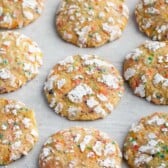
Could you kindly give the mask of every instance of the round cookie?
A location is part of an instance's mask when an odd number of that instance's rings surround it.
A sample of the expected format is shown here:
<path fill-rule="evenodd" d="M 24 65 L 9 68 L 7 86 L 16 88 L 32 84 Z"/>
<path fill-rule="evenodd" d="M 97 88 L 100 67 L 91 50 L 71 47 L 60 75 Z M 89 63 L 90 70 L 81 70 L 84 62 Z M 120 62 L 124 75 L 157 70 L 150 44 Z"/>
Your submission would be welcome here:
<path fill-rule="evenodd" d="M 42 53 L 41 51 L 35 42 L 34 42 L 29 38 L 24 35 L 17 32 L 13 32 L 7 31 L 9 32 L 0 32 L 0 93 L 5 93 L 9 92 L 14 91 L 22 86 L 28 81 L 32 79 L 38 74 L 38 70 L 39 68 L 42 64 Z"/>
<path fill-rule="evenodd" d="M 137 123 L 139 124 L 133 124 L 126 138 L 124 146 L 124 156 L 128 163 L 131 168 L 161 168 L 167 168 L 168 166 L 168 113 L 155 113 L 151 115 L 143 118 Z"/>
<path fill-rule="evenodd" d="M 113 111 L 113 109 L 118 103 L 123 94 L 124 89 L 123 84 L 123 80 L 119 73 L 116 69 L 112 64 L 105 61 L 94 55 L 78 55 L 74 56 L 70 56 L 59 62 L 51 71 L 45 83 L 44 90 L 48 101 L 51 108 L 53 108 L 56 113 L 69 119 L 70 120 L 95 120 L 104 117 Z"/>
<path fill-rule="evenodd" d="M 97 47 L 102 45 L 108 42 L 113 41 L 119 38 L 127 24 L 129 15 L 128 9 L 126 5 L 124 4 L 124 0 L 103 0 L 99 1 L 83 0 L 63 0 L 60 6 L 60 8 L 57 14 L 56 23 L 56 27 L 58 32 L 62 39 L 77 46 L 82 47 Z"/>
<path fill-rule="evenodd" d="M 12 29 L 16 28 L 20 28 L 25 26 L 29 24 L 38 18 L 41 14 L 44 7 L 44 3 L 43 0 L 11 0 L 13 1 L 7 0 L 1 0 L 0 3 L 0 28 Z"/>
<path fill-rule="evenodd" d="M 168 0 L 140 0 L 135 10 L 136 19 L 139 26 L 140 31 L 144 32 L 147 36 L 153 38 L 151 39 L 156 40 L 163 41 L 168 40 L 168 17 L 167 13 L 168 9 Z"/>
<path fill-rule="evenodd" d="M 162 42 L 157 42 L 147 41 L 129 54 L 128 54 L 124 63 L 124 75 L 125 79 L 129 84 L 132 89 L 136 95 L 147 99 L 147 100 L 152 102 L 156 104 L 160 104 L 164 105 L 168 104 L 168 41 Z"/>
<path fill-rule="evenodd" d="M 91 129 L 78 127 L 74 127 L 72 128 L 60 131 L 50 137 L 44 145 L 41 151 L 39 158 L 39 164 L 40 168 L 51 168 L 55 167 L 68 168 L 81 168 L 85 167 L 104 168 L 121 168 L 121 153 L 117 143 L 108 137 L 106 134 L 95 129 Z"/>
<path fill-rule="evenodd" d="M 36 125 L 36 122 L 33 111 L 25 106 L 23 103 L 13 100 L 1 99 L 0 100 L 0 165 L 6 165 L 18 159 L 23 155 L 27 155 L 29 151 L 33 148 L 38 139 L 38 133 Z"/>

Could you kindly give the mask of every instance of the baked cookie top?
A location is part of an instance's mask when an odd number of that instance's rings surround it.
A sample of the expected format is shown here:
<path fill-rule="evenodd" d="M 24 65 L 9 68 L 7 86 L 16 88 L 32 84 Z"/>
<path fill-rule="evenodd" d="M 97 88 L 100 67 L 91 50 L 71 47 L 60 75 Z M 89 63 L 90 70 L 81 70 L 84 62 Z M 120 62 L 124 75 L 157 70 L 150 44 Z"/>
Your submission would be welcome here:
<path fill-rule="evenodd" d="M 139 26 L 139 29 L 154 40 L 156 40 L 163 41 L 168 40 L 168 13 L 167 15 L 168 7 L 168 0 L 140 0 L 136 7 L 135 12 L 137 22 Z"/>
<path fill-rule="evenodd" d="M 81 168 L 85 167 L 104 168 L 120 168 L 121 166 L 121 153 L 117 143 L 108 137 L 105 133 L 99 131 L 99 130 L 88 128 L 74 127 L 72 128 L 60 131 L 53 135 L 47 140 L 42 149 L 39 158 L 39 164 L 40 168 L 60 167 L 63 168 Z"/>
<path fill-rule="evenodd" d="M 124 146 L 124 156 L 128 163 L 131 168 L 136 168 L 134 167 L 141 168 L 167 168 L 168 166 L 168 114 L 166 113 L 162 113 L 158 112 L 160 113 L 155 113 L 146 117 L 142 118 L 138 123 L 139 124 L 133 124 L 126 138 Z"/>
<path fill-rule="evenodd" d="M 53 108 L 56 113 L 69 119 L 70 120 L 93 120 L 106 117 L 105 116 L 113 111 L 113 109 L 118 103 L 123 94 L 124 89 L 123 84 L 123 80 L 119 73 L 113 65 L 109 63 L 94 55 L 78 55 L 74 56 L 70 56 L 59 62 L 51 71 L 45 83 L 44 90 L 46 96 L 51 108 Z"/>
<path fill-rule="evenodd" d="M 163 42 L 157 42 L 147 41 L 129 54 L 128 54 L 124 63 L 124 75 L 125 79 L 129 84 L 132 89 L 137 96 L 143 97 L 152 102 L 156 104 L 168 104 L 168 43 L 167 41 Z"/>
<path fill-rule="evenodd" d="M 0 100 L 0 165 L 5 165 L 10 163 L 18 159 L 23 155 L 27 155 L 29 151 L 33 148 L 38 139 L 38 133 L 36 125 L 36 123 L 33 111 L 25 106 L 23 103 L 13 100 L 1 99 Z"/>
<path fill-rule="evenodd" d="M 44 7 L 44 3 L 43 0 L 5 0 L 1 0 L 0 3 L 0 28 L 12 29 L 16 28 L 20 28 L 29 24 L 38 18 L 41 14 Z"/>
<path fill-rule="evenodd" d="M 128 20 L 129 14 L 128 9 L 123 0 L 63 0 L 60 6 L 60 8 L 57 14 L 56 20 L 56 24 L 57 30 L 60 35 L 64 40 L 68 42 L 76 45 L 80 47 L 97 47 L 102 45 L 110 41 L 115 40 L 121 36 L 122 32 L 126 26 Z"/>
<path fill-rule="evenodd" d="M 29 38 L 24 35 L 17 32 L 13 32 L 7 31 L 9 32 L 0 32 L 0 93 L 5 93 L 9 92 L 14 91 L 19 88 L 23 85 L 28 81 L 32 79 L 38 74 L 38 70 L 39 68 L 42 64 L 42 53 L 41 51 L 35 42 L 34 42 Z"/>

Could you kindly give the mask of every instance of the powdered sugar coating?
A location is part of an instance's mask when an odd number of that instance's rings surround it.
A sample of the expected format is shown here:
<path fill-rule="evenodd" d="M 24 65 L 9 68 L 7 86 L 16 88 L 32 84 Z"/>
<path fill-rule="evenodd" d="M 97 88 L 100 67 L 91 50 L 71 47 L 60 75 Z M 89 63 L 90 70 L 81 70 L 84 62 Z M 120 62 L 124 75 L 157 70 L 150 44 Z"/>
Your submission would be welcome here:
<path fill-rule="evenodd" d="M 0 14 L 1 18 L 0 23 L 0 27 L 3 28 L 11 29 L 24 27 L 25 26 L 29 24 L 35 20 L 40 16 L 42 12 L 44 7 L 44 3 L 43 0 L 25 0 L 19 1 L 21 0 L 8 1 L 2 0 L 0 3 Z"/>
<path fill-rule="evenodd" d="M 0 51 L 2 51 L 0 55 L 0 63 L 1 61 L 0 68 L 0 93 L 4 93 L 14 91 L 22 86 L 30 80 L 34 78 L 39 72 L 39 68 L 41 67 L 42 63 L 42 53 L 40 49 L 37 44 L 28 37 L 24 35 L 17 32 L 14 32 L 9 31 L 5 32 L 1 32 L 0 35 Z"/>
<path fill-rule="evenodd" d="M 129 13 L 127 6 L 125 5 L 123 1 L 106 0 L 102 1 L 86 1 L 80 0 L 82 1 L 71 0 L 67 1 L 63 0 L 61 4 L 60 8 L 57 14 L 56 25 L 58 32 L 62 38 L 66 41 L 76 45 L 80 47 L 97 47 L 102 45 L 110 41 L 114 41 L 120 37 L 128 21 Z"/>
<path fill-rule="evenodd" d="M 163 42 L 153 41 L 147 41 L 144 43 L 127 55 L 124 64 L 124 77 L 126 81 L 128 81 L 130 86 L 136 95 L 147 99 L 147 100 L 156 104 L 168 104 L 168 97 L 167 93 L 168 81 L 167 71 L 168 65 L 168 54 L 167 56 L 168 48 L 168 43 L 167 41 Z"/>
<path fill-rule="evenodd" d="M 93 120 L 103 118 L 113 111 L 114 108 L 117 104 L 122 96 L 123 92 L 123 82 L 121 77 L 118 72 L 115 68 L 111 63 L 105 61 L 97 56 L 93 55 L 77 55 L 75 56 L 70 56 L 66 58 L 62 61 L 55 65 L 48 77 L 46 83 L 45 81 L 44 89 L 46 96 L 51 108 L 61 115 L 66 117 L 71 120 Z M 68 70 L 71 69 L 71 71 Z"/>
<path fill-rule="evenodd" d="M 38 139 L 38 131 L 36 125 L 36 123 L 33 111 L 29 109 L 22 103 L 14 100 L 0 99 L 0 103 L 1 107 L 0 112 L 0 144 L 1 148 L 0 153 L 1 157 L 0 158 L 0 165 L 6 165 L 18 159 L 23 155 L 27 155 L 29 151 L 33 148 Z"/>
<path fill-rule="evenodd" d="M 154 113 L 141 119 L 136 125 L 132 127 L 127 136 L 125 141 L 124 148 L 124 155 L 126 160 L 127 160 L 130 167 L 139 167 L 143 168 L 148 167 L 161 167 L 165 165 L 167 166 L 168 164 L 167 157 L 168 141 L 167 134 L 168 132 L 166 131 L 167 127 L 165 123 L 168 123 L 168 117 L 167 113 L 163 113 L 159 112 L 161 113 Z M 139 128 L 141 129 L 136 129 Z"/>
<path fill-rule="evenodd" d="M 166 0 L 140 0 L 137 5 L 137 6 L 135 10 L 136 19 L 139 26 L 139 29 L 154 40 L 156 40 L 163 41 L 168 40 L 168 32 L 167 15 L 166 15 L 168 8 L 168 4 Z"/>
<path fill-rule="evenodd" d="M 46 168 L 51 166 L 56 167 L 61 165 L 63 167 L 69 167 L 67 168 L 74 167 L 72 168 L 79 167 L 85 167 L 108 168 L 120 168 L 121 166 L 121 153 L 119 148 L 116 142 L 112 140 L 107 136 L 108 137 L 102 137 L 103 133 L 102 133 L 98 130 L 89 128 L 73 127 L 68 129 L 60 131 L 50 137 L 50 142 L 44 145 L 41 151 L 39 158 L 39 164 L 40 168 Z"/>

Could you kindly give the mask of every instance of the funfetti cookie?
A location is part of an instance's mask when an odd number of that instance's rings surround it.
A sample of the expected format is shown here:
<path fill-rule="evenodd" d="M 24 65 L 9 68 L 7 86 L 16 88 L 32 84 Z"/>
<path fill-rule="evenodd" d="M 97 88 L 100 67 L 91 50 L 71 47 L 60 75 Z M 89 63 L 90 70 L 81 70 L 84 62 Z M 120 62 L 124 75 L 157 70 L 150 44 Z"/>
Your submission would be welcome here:
<path fill-rule="evenodd" d="M 163 113 L 159 112 L 142 118 L 137 124 L 133 124 L 126 138 L 124 146 L 124 156 L 128 163 L 130 167 L 131 168 L 167 168 L 168 166 L 168 113 Z"/>
<path fill-rule="evenodd" d="M 97 47 L 103 45 L 108 42 L 113 41 L 117 39 L 121 36 L 123 31 L 127 24 L 129 15 L 128 9 L 123 0 L 101 0 L 97 1 L 89 0 L 62 0 L 59 11 L 57 12 L 56 21 L 56 27 L 58 32 L 62 39 L 77 46 L 82 47 Z"/>
<path fill-rule="evenodd" d="M 146 98 L 147 100 L 156 104 L 160 104 L 164 105 L 168 104 L 168 42 L 166 42 L 148 41 L 144 43 L 127 55 L 124 64 L 124 77 L 126 81 L 128 81 L 129 84 L 135 95 L 139 96 L 143 98 Z"/>
<path fill-rule="evenodd" d="M 139 0 L 135 10 L 136 19 L 139 26 L 139 29 L 143 32 L 149 37 L 150 37 L 154 40 L 156 40 L 163 41 L 168 40 L 168 17 L 167 13 L 168 9 L 168 1 L 166 0 Z"/>
<path fill-rule="evenodd" d="M 121 168 L 121 153 L 117 143 L 113 140 L 109 138 L 106 134 L 98 130 L 91 128 L 72 127 L 74 128 L 72 128 L 60 131 L 51 136 L 46 142 L 42 148 L 39 158 L 39 167 L 42 168 L 52 168 L 56 167 L 61 168 L 81 168 L 85 167 L 92 168 L 90 167 L 97 168 Z"/>
<path fill-rule="evenodd" d="M 42 13 L 44 7 L 44 3 L 43 0 L 1 0 L 0 3 L 0 28 L 9 29 L 20 28 L 25 26 L 36 20 Z"/>
<path fill-rule="evenodd" d="M 19 159 L 21 157 L 28 154 L 28 153 L 34 146 L 38 139 L 38 131 L 37 129 L 35 117 L 33 111 L 25 106 L 24 104 L 18 101 L 13 100 L 3 99 L 1 97 L 0 102 L 0 165 L 6 165 L 14 161 Z"/>
<path fill-rule="evenodd" d="M 37 44 L 28 37 L 24 35 L 17 32 L 14 32 L 9 31 L 5 32 L 0 32 L 0 93 L 6 93 L 14 91 L 21 87 L 28 82 L 28 81 L 33 79 L 38 73 L 40 66 L 41 68 L 42 62 L 42 53 L 40 49 Z"/>
<path fill-rule="evenodd" d="M 112 112 L 114 108 L 118 103 L 124 92 L 123 80 L 119 73 L 114 66 L 110 63 L 94 55 L 76 55 L 74 56 L 70 56 L 59 62 L 53 68 L 48 76 L 44 86 L 44 91 L 50 107 L 58 114 L 67 118 L 70 120 L 94 120 L 98 119 L 103 118 Z"/>

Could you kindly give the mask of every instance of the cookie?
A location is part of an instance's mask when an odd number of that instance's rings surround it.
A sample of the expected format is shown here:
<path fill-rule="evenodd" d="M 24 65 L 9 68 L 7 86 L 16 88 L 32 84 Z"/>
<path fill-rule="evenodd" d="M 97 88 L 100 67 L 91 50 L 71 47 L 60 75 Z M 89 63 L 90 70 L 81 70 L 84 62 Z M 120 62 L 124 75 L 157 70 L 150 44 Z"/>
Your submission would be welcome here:
<path fill-rule="evenodd" d="M 42 168 L 51 168 L 55 167 L 68 168 L 81 168 L 85 167 L 104 168 L 121 168 L 121 153 L 117 143 L 108 137 L 105 133 L 101 132 L 98 130 L 90 128 L 72 127 L 73 128 L 63 130 L 58 132 L 50 137 L 46 142 L 42 148 L 39 158 L 39 167 Z"/>
<path fill-rule="evenodd" d="M 68 42 L 80 47 L 97 47 L 103 45 L 108 42 L 113 41 L 117 39 L 121 36 L 123 31 L 127 24 L 129 15 L 128 9 L 123 0 L 105 0 L 101 1 L 83 0 L 63 0 L 57 13 L 56 21 L 56 25 L 57 31 L 61 38 Z"/>
<path fill-rule="evenodd" d="M 167 168 L 168 166 L 168 113 L 164 113 L 158 112 L 160 113 L 155 113 L 146 117 L 142 118 L 138 123 L 139 124 L 133 124 L 126 138 L 124 146 L 124 156 L 128 163 L 131 168 L 161 168 Z"/>
<path fill-rule="evenodd" d="M 123 84 L 123 80 L 119 73 L 113 65 L 94 55 L 76 55 L 74 56 L 70 56 L 66 58 L 62 61 L 58 62 L 49 74 L 45 83 L 44 90 L 46 96 L 50 107 L 53 108 L 56 113 L 69 119 L 70 120 L 95 120 L 101 118 L 103 118 L 113 111 L 113 109 L 118 103 L 123 94 L 124 89 Z"/>
<path fill-rule="evenodd" d="M 167 13 L 168 9 L 168 1 L 166 0 L 140 0 L 135 10 L 136 20 L 139 26 L 140 31 L 144 32 L 146 35 L 154 40 L 156 40 L 163 41 L 168 40 L 168 21 L 167 23 L 168 17 Z"/>
<path fill-rule="evenodd" d="M 13 32 L 7 31 L 9 32 L 0 32 L 0 93 L 5 93 L 17 90 L 19 88 L 32 79 L 38 74 L 38 70 L 39 68 L 42 64 L 42 53 L 41 51 L 35 42 L 34 42 L 29 38 L 24 35 L 17 32 Z"/>
<path fill-rule="evenodd" d="M 0 28 L 10 29 L 19 28 L 23 27 L 29 24 L 38 18 L 41 14 L 43 10 L 44 4 L 43 0 L 11 0 L 13 1 L 7 0 L 1 0 L 0 3 Z"/>
<path fill-rule="evenodd" d="M 33 148 L 38 139 L 38 133 L 36 125 L 36 122 L 33 111 L 25 106 L 24 104 L 18 101 L 12 100 L 2 99 L 1 97 L 0 102 L 0 165 L 6 165 L 18 159 L 23 155 L 27 155 L 29 151 Z"/>
<path fill-rule="evenodd" d="M 129 84 L 133 91 L 136 95 L 147 99 L 147 100 L 156 104 L 160 104 L 164 105 L 168 104 L 168 41 L 163 42 L 153 41 L 155 42 L 149 41 L 147 41 L 129 54 L 128 54 L 124 63 L 124 75 L 125 79 Z"/>

